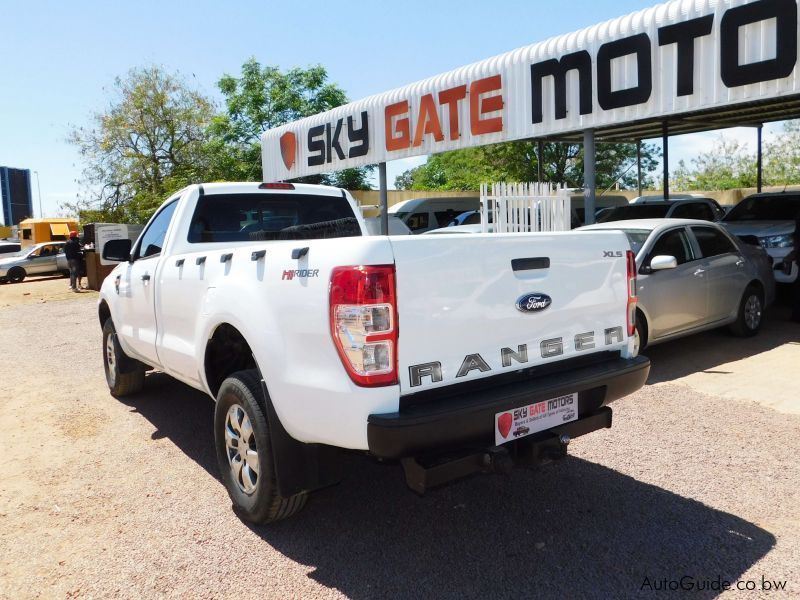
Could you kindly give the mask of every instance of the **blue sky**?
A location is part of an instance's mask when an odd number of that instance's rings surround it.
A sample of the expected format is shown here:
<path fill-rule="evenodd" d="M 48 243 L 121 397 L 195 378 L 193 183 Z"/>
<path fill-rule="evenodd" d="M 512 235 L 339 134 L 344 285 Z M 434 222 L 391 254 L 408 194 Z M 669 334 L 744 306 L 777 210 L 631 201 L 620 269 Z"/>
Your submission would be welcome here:
<path fill-rule="evenodd" d="M 648 0 L 488 1 L 430 1 L 408 0 L 398 3 L 338 1 L 273 2 L 267 1 L 213 2 L 209 0 L 190 2 L 139 0 L 135 2 L 49 2 L 0 0 L 0 54 L 3 58 L 3 81 L 0 87 L 0 165 L 38 170 L 45 215 L 55 215 L 64 201 L 73 200 L 80 191 L 81 162 L 75 151 L 65 140 L 71 125 L 88 124 L 91 113 L 106 107 L 113 78 L 137 66 L 156 64 L 181 73 L 189 83 L 220 102 L 215 83 L 223 73 L 238 74 L 242 63 L 252 55 L 263 63 L 286 68 L 321 63 L 353 101 L 482 59 L 656 4 Z M 671 162 L 712 148 L 717 133 L 677 137 L 670 142 Z M 396 175 L 421 160 L 413 159 L 388 164 L 390 184 Z M 755 146 L 755 130 L 732 130 L 728 133 Z M 35 177 L 33 187 L 35 213 L 39 216 Z"/>

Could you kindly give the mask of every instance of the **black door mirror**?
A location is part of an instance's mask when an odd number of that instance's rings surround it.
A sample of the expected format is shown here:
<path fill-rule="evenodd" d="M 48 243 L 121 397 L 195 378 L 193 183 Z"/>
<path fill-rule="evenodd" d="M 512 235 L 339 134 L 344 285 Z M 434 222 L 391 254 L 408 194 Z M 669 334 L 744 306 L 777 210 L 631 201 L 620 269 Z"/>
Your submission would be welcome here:
<path fill-rule="evenodd" d="M 132 244 L 131 239 L 114 239 L 106 242 L 103 248 L 102 255 L 103 259 L 115 262 L 123 262 L 130 261 L 130 256 Z"/>

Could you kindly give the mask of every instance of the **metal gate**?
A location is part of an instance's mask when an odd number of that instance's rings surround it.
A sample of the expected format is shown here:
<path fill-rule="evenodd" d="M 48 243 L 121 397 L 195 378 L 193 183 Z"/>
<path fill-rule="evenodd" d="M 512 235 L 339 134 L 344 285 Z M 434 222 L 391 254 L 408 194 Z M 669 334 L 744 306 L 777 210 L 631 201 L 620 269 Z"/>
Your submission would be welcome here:
<path fill-rule="evenodd" d="M 554 186 L 549 183 L 530 182 L 526 183 L 492 183 L 490 194 L 488 184 L 482 184 L 480 189 L 481 207 L 481 219 L 482 233 L 493 232 L 499 233 L 514 232 L 566 231 L 571 229 L 571 210 L 570 197 L 567 190 Z"/>

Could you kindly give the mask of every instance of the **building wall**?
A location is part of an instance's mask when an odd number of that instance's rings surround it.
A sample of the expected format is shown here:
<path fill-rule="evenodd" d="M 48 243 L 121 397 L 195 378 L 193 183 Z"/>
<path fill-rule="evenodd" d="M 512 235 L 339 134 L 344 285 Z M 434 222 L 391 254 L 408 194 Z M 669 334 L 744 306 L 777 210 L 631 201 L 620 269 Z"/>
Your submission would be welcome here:
<path fill-rule="evenodd" d="M 6 167 L 0 167 L 0 214 L 0 224 L 7 226 L 17 225 L 20 221 L 33 216 L 33 210 L 31 188 L 31 170 Z"/>

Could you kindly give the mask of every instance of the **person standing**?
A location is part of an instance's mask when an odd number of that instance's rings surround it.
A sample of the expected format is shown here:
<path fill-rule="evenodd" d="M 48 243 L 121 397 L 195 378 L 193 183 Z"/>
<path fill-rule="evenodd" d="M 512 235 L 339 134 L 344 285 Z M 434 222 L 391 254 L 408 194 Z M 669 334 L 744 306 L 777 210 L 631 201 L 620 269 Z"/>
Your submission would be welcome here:
<path fill-rule="evenodd" d="M 65 255 L 68 262 L 70 274 L 70 289 L 75 292 L 79 292 L 78 283 L 80 275 L 83 252 L 79 240 L 77 231 L 70 231 L 69 239 L 65 245 Z"/>

